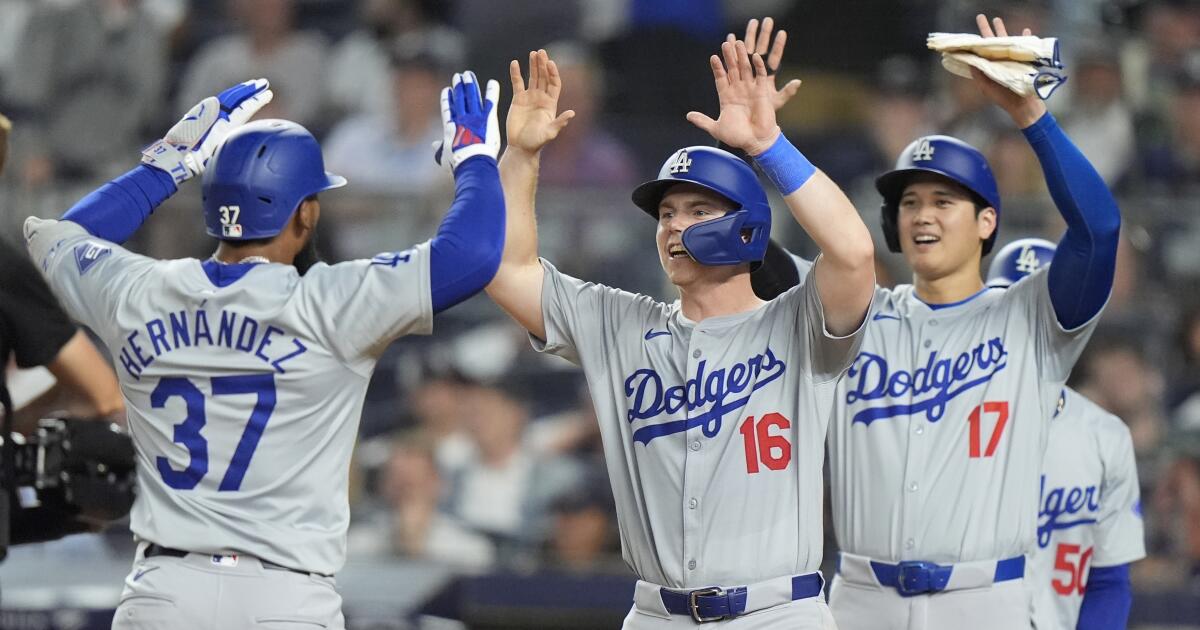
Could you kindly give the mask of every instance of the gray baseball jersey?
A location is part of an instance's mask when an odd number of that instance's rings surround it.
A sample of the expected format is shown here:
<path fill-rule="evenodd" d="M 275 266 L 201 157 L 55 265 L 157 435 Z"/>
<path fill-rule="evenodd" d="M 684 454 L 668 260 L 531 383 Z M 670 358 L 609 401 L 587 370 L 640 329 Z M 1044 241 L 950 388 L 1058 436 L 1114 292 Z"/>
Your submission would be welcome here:
<path fill-rule="evenodd" d="M 547 340 L 532 340 L 536 349 L 563 357 L 583 367 L 599 423 L 619 521 L 624 559 L 642 580 L 674 588 L 742 585 L 780 576 L 817 571 L 822 557 L 822 473 L 824 436 L 834 403 L 835 383 L 861 343 L 861 331 L 839 339 L 825 333 L 822 309 L 814 281 L 801 284 L 754 311 L 693 322 L 683 316 L 678 302 L 669 304 L 566 276 L 543 260 L 545 272 L 542 300 Z"/>
<path fill-rule="evenodd" d="M 1039 471 L 1048 428 L 1061 388 L 1099 317 L 1069 332 L 1060 327 L 1051 304 L 1045 271 L 1039 271 L 1006 289 L 986 289 L 961 303 L 932 308 L 918 299 L 911 285 L 878 289 L 862 350 L 839 385 L 838 415 L 829 431 L 834 525 L 840 546 L 846 552 L 887 561 L 916 560 L 944 563 L 1008 558 L 1025 554 L 1034 546 Z"/>
<path fill-rule="evenodd" d="M 1139 497 L 1139 487 L 1130 431 L 1122 421 L 1073 390 L 1063 389 L 1057 414 L 1051 421 L 1041 480 L 1036 549 L 1033 554 L 1029 574 L 1034 593 L 1034 619 L 1037 630 L 1075 630 L 1090 568 L 1125 564 L 1145 557 L 1144 536 Z"/>
<path fill-rule="evenodd" d="M 314 266 L 302 278 L 293 266 L 277 264 L 224 265 L 192 259 L 156 261 L 94 237 L 72 222 L 40 221 L 29 241 L 30 251 L 68 312 L 100 336 L 112 353 L 127 407 L 128 422 L 137 453 L 139 497 L 132 511 L 132 530 L 139 538 L 165 546 L 201 553 L 244 552 L 287 567 L 328 574 L 343 566 L 348 515 L 348 468 L 368 381 L 379 355 L 390 341 L 401 335 L 430 332 L 432 316 L 427 245 L 369 260 Z"/>

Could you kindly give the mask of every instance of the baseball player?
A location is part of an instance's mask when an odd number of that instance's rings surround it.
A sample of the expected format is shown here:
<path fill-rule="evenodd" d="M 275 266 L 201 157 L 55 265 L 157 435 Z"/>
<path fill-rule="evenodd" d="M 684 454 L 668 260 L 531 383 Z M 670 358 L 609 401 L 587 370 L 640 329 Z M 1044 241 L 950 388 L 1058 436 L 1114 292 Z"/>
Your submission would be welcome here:
<path fill-rule="evenodd" d="M 302 276 L 292 264 L 310 245 L 321 211 L 317 193 L 344 185 L 347 180 L 324 170 L 319 144 L 301 125 L 281 120 L 245 121 L 272 97 L 265 80 L 249 81 L 201 102 L 161 139 L 143 152 L 142 165 L 86 197 L 57 221 L 27 220 L 25 230 L 30 252 L 69 312 L 101 335 L 115 358 L 137 455 L 139 493 L 130 525 L 140 544 L 113 623 L 114 628 L 343 628 L 340 600 L 332 576 L 344 563 L 348 519 L 347 472 L 367 384 L 380 353 L 396 337 L 430 332 L 433 315 L 480 290 L 493 276 L 503 248 L 504 207 L 495 160 L 499 146 L 496 112 L 499 85 L 491 80 L 483 100 L 473 74 L 465 73 L 442 93 L 445 162 L 453 168 L 457 195 L 435 238 L 412 248 L 330 266 L 317 262 Z M 120 247 L 156 206 L 186 180 L 201 174 L 205 228 L 219 243 L 212 259 L 155 261 Z"/>
<path fill-rule="evenodd" d="M 994 243 L 1002 203 L 984 155 L 962 141 L 944 136 L 919 137 L 902 152 L 894 169 L 875 180 L 883 199 L 882 222 L 889 249 L 902 253 L 914 272 L 913 284 L 877 290 L 862 349 L 839 386 L 839 402 L 829 437 L 834 528 L 842 551 L 829 602 L 842 630 L 935 628 L 1010 629 L 1030 627 L 1030 590 L 1024 581 L 1026 556 L 1035 546 L 1039 473 L 1051 418 L 1067 376 L 1092 331 L 1112 286 L 1120 222 L 1118 207 L 1104 183 L 1037 98 L 1022 98 L 976 72 L 973 78 L 984 94 L 1008 113 L 1037 153 L 1052 197 L 1067 226 L 1050 266 L 1006 290 L 985 288 L 979 265 Z M 981 36 L 1006 35 L 1002 20 L 977 19 Z"/>
<path fill-rule="evenodd" d="M 1029 583 L 1033 592 L 1034 626 L 1039 630 L 1115 630 L 1125 628 L 1131 603 L 1129 563 L 1145 557 L 1143 524 L 1140 512 L 1139 486 L 1130 432 L 1124 423 L 1072 389 L 1063 388 L 1050 425 L 1041 478 L 1036 547 L 1029 562 Z M 1007 288 L 1051 262 L 1056 246 L 1042 239 L 1020 239 L 1001 249 L 989 267 L 988 286 Z"/>
<path fill-rule="evenodd" d="M 769 235 L 770 211 L 764 191 L 749 166 L 726 151 L 702 146 L 680 148 L 665 161 L 657 178 L 635 189 L 633 203 L 657 221 L 656 243 L 662 267 L 680 295 L 672 304 L 571 278 L 537 256 L 534 202 L 540 150 L 569 120 L 573 112 L 556 113 L 560 84 L 556 67 L 543 51 L 531 53 L 528 87 L 515 60 L 510 68 L 515 97 L 507 119 L 509 146 L 500 168 L 510 214 L 505 254 L 488 294 L 529 332 L 536 349 L 563 357 L 583 367 L 596 409 L 615 499 L 624 559 L 639 577 L 625 629 L 689 627 L 717 621 L 730 628 L 832 628 L 821 591 L 823 438 L 837 380 L 854 354 L 873 289 L 873 252 L 868 231 L 852 205 L 832 181 L 810 164 L 779 132 L 771 100 L 776 91 L 760 55 L 749 56 L 744 43 L 726 42 L 710 60 L 721 106 L 717 121 L 693 111 L 687 118 L 718 139 L 751 155 L 784 197 L 790 211 L 823 250 L 806 283 L 768 303 L 753 296 L 749 273 L 762 259 Z"/>

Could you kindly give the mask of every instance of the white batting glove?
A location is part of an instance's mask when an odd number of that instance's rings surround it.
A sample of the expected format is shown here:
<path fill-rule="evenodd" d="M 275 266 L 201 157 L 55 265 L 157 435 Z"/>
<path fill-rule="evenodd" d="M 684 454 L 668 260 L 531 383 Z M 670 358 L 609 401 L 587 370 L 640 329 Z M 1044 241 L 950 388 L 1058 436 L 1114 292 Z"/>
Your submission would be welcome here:
<path fill-rule="evenodd" d="M 500 87 L 497 81 L 489 80 L 486 87 L 486 97 L 482 99 L 478 87 L 478 80 L 472 71 L 454 74 L 451 87 L 443 89 L 441 95 L 441 108 L 444 131 L 444 140 L 436 146 L 435 160 L 440 164 L 448 164 L 453 170 L 470 157 L 481 155 L 496 159 L 500 148 L 497 108 Z M 445 147 L 450 147 L 449 159 L 445 155 Z"/>
<path fill-rule="evenodd" d="M 241 83 L 225 90 L 218 95 L 206 98 L 194 107 L 160 139 L 142 151 L 142 163 L 152 166 L 170 174 L 178 185 L 191 178 L 202 174 L 209 160 L 228 135 L 235 129 L 246 122 L 273 98 L 268 81 L 262 78 Z"/>

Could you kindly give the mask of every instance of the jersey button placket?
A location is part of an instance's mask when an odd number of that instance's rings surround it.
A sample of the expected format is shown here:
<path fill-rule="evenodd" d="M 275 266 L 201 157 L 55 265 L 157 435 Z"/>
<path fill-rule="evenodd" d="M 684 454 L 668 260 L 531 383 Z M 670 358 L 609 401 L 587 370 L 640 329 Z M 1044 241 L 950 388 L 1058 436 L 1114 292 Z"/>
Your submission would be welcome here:
<path fill-rule="evenodd" d="M 901 501 L 904 509 L 898 538 L 904 541 L 904 550 L 911 552 L 915 547 L 915 540 L 911 533 L 919 530 L 921 516 L 924 512 L 923 497 L 917 492 L 920 488 L 919 480 L 923 472 L 928 456 L 930 438 L 924 438 L 924 434 L 927 429 L 928 419 L 924 411 L 918 411 L 908 416 L 908 422 L 911 432 L 907 445 L 901 493 Z M 929 328 L 936 325 L 935 320 L 926 320 L 920 324 L 915 331 L 917 340 L 924 338 L 921 346 L 926 349 L 933 345 Z M 913 366 L 922 366 L 928 364 L 929 354 L 928 350 L 917 350 L 914 354 Z M 910 389 L 909 405 L 919 402 L 922 398 L 912 394 Z"/>
<path fill-rule="evenodd" d="M 689 572 L 695 570 L 698 564 L 696 559 L 703 545 L 700 534 L 703 530 L 702 523 L 702 511 L 698 510 L 701 491 L 708 476 L 705 460 L 702 456 L 703 428 L 699 426 L 686 430 L 685 441 L 683 477 L 681 500 L 683 527 L 683 557 L 688 559 L 686 567 Z M 699 365 L 706 353 L 696 345 L 707 331 L 697 330 L 697 334 L 691 336 L 685 380 L 698 374 Z M 704 404 L 695 409 L 690 409 L 685 402 L 686 417 L 690 420 L 692 413 L 702 413 L 707 409 Z"/>

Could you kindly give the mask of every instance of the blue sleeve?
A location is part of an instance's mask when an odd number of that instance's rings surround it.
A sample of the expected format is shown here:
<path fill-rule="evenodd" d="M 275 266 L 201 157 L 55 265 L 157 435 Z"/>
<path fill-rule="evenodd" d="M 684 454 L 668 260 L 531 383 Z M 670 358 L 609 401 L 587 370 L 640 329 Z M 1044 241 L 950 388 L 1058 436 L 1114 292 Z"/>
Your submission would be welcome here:
<path fill-rule="evenodd" d="M 441 223 L 437 233 L 430 243 L 430 268 L 433 310 L 436 314 L 468 298 L 484 288 L 494 277 L 498 269 L 503 251 L 506 223 L 504 197 L 495 160 L 482 156 L 476 156 L 459 165 L 455 173 L 456 181 L 455 201 Z"/>
<path fill-rule="evenodd" d="M 159 204 L 176 192 L 177 187 L 171 176 L 162 170 L 143 164 L 104 185 L 83 198 L 65 213 L 62 218 L 79 224 L 94 236 L 119 244 L 123 243 L 131 237 Z"/>
<path fill-rule="evenodd" d="M 1125 630 L 1132 602 L 1132 598 L 1128 564 L 1107 567 L 1091 567 L 1076 629 L 1081 630 Z"/>
<path fill-rule="evenodd" d="M 1052 115 L 1048 113 L 1023 131 L 1040 161 L 1050 193 L 1068 228 L 1059 242 L 1050 267 L 1048 282 L 1051 301 L 1059 323 L 1064 329 L 1071 330 L 1085 323 L 1098 314 L 1106 301 L 1112 287 L 1120 229 L 1120 214 L 1115 200 L 1099 174 L 1061 129 Z"/>

